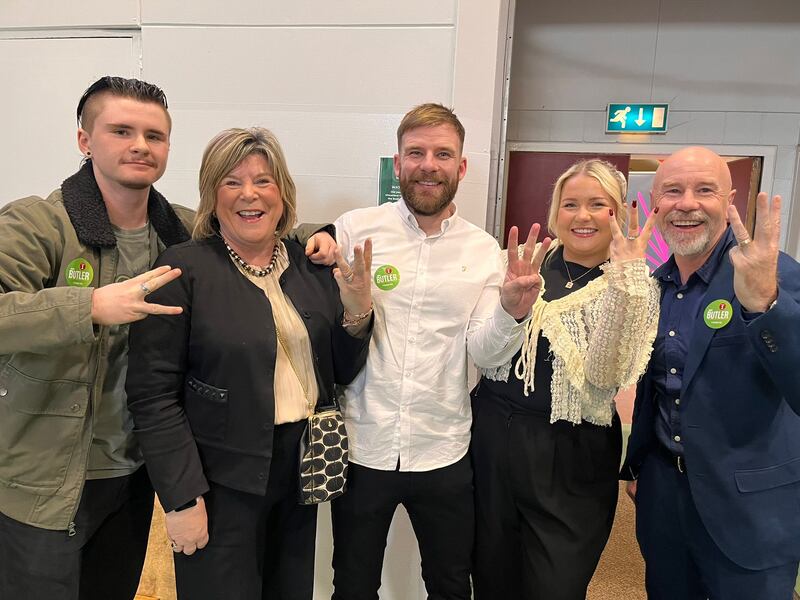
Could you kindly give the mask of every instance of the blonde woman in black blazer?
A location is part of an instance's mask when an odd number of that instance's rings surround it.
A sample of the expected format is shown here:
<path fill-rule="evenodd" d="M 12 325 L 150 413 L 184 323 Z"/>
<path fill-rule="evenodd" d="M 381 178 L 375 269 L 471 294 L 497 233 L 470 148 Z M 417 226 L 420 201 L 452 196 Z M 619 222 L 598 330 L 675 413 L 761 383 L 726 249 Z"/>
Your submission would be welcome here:
<path fill-rule="evenodd" d="M 182 277 L 148 297 L 153 302 L 184 308 L 181 315 L 148 318 L 131 327 L 127 389 L 129 405 L 150 476 L 167 516 L 167 528 L 175 553 L 177 587 L 179 598 L 287 598 L 308 600 L 312 598 L 316 506 L 299 506 L 297 492 L 298 446 L 308 414 L 316 404 L 328 404 L 334 397 L 334 383 L 348 384 L 365 364 L 372 319 L 369 273 L 372 249 L 368 239 L 351 266 L 338 255 L 335 269 L 311 264 L 300 245 L 283 238 L 295 221 L 295 189 L 277 140 L 267 129 L 227 129 L 212 140 L 204 153 L 200 175 L 201 199 L 192 241 L 170 248 L 156 262 L 181 268 Z"/>

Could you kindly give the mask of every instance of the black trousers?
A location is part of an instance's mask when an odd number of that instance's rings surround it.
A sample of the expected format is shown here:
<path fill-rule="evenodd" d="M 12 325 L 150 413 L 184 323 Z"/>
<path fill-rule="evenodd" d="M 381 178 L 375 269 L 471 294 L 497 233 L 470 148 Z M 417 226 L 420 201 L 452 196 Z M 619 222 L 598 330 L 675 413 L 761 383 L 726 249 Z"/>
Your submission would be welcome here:
<path fill-rule="evenodd" d="M 332 519 L 334 539 L 334 600 L 377 600 L 388 531 L 397 506 L 402 504 L 408 512 L 420 548 L 422 572 L 429 600 L 470 599 L 469 567 L 473 541 L 473 505 L 472 472 L 469 457 L 465 456 L 453 465 L 425 472 L 379 471 L 351 463 L 348 478 L 348 492 L 332 502 Z"/>
<path fill-rule="evenodd" d="M 209 544 L 191 556 L 175 554 L 175 565 L 178 596 L 181 600 L 267 600 L 312 600 L 313 590 L 317 507 L 298 505 L 298 447 L 306 421 L 275 426 L 272 458 L 265 496 L 243 492 L 210 482 L 210 490 L 204 496 L 208 518 Z"/>
<path fill-rule="evenodd" d="M 616 415 L 611 427 L 600 427 L 585 423 L 577 426 L 564 422 L 550 424 L 548 416 L 509 414 L 477 398 L 474 404 L 471 452 L 475 474 L 476 533 L 473 578 L 476 600 L 582 600 L 612 528 L 618 493 L 618 470 L 621 452 L 621 425 Z"/>
<path fill-rule="evenodd" d="M 654 450 L 646 458 L 642 465 L 637 483 L 636 506 L 636 529 L 637 537 L 646 565 L 646 589 L 650 600 L 776 600 L 791 600 L 798 569 L 798 561 L 763 570 L 747 570 L 734 563 L 720 550 L 707 531 L 695 506 L 686 473 L 682 473 L 659 450 Z"/>
<path fill-rule="evenodd" d="M 114 600 L 132 600 L 137 589 L 146 551 L 154 499 L 153 491 L 145 468 L 141 467 L 133 474 L 115 478 L 86 481 L 74 522 L 75 535 L 71 536 L 65 530 L 48 530 L 24 524 L 0 514 L 0 599 Z"/>

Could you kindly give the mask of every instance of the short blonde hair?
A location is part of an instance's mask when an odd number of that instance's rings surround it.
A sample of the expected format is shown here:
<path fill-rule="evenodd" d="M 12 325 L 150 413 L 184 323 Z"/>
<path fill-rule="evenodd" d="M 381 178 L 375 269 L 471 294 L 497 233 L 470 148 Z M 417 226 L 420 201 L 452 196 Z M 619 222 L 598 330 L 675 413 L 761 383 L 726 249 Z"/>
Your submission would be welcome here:
<path fill-rule="evenodd" d="M 578 175 L 585 175 L 596 179 L 603 190 L 613 201 L 616 221 L 623 230 L 627 219 L 627 213 L 624 206 L 627 192 L 627 182 L 624 176 L 615 166 L 608 162 L 600 159 L 588 159 L 577 162 L 559 176 L 555 182 L 548 214 L 547 228 L 550 234 L 556 236 L 556 227 L 558 212 L 564 186 L 569 179 Z"/>
<path fill-rule="evenodd" d="M 412 108 L 403 118 L 397 130 L 397 136 L 398 150 L 401 150 L 402 143 L 402 139 L 405 133 L 413 129 L 424 127 L 431 127 L 441 125 L 449 125 L 453 127 L 459 137 L 460 143 L 459 151 L 462 152 L 465 138 L 465 129 L 452 109 L 446 107 L 441 104 L 433 103 L 425 103 Z"/>
<path fill-rule="evenodd" d="M 209 142 L 203 154 L 199 176 L 200 201 L 191 238 L 197 240 L 207 238 L 216 234 L 219 226 L 215 214 L 217 190 L 225 177 L 250 155 L 257 154 L 263 155 L 269 165 L 280 193 L 283 206 L 283 213 L 277 225 L 276 236 L 281 239 L 293 228 L 296 220 L 296 186 L 290 174 L 281 146 L 273 133 L 265 128 L 254 127 L 245 129 L 233 128 L 222 131 Z"/>

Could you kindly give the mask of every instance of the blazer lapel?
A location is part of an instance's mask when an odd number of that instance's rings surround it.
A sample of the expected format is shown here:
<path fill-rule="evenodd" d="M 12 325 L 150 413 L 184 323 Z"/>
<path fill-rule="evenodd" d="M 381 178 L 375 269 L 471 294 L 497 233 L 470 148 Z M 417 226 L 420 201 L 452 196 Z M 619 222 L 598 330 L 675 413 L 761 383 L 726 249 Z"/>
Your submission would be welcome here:
<path fill-rule="evenodd" d="M 701 313 L 700 317 L 696 323 L 690 344 L 683 373 L 683 393 L 687 390 L 708 348 L 710 342 L 717 330 L 711 328 L 706 325 Z M 701 303 L 702 311 L 713 301 L 720 299 L 728 300 L 733 307 L 735 302 L 733 284 L 733 268 L 726 251 Z M 734 309 L 734 318 L 737 311 Z"/>

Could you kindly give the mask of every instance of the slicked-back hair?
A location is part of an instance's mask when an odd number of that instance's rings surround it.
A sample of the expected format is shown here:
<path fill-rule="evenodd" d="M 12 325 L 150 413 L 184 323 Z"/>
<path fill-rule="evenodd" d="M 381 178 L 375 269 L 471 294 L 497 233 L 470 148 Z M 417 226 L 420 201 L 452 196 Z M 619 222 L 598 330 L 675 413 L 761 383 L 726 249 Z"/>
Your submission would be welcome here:
<path fill-rule="evenodd" d="M 459 137 L 460 143 L 459 152 L 463 151 L 463 147 L 465 136 L 465 129 L 452 109 L 448 108 L 441 104 L 435 103 L 426 103 L 417 106 L 410 110 L 403 118 L 397 130 L 397 135 L 398 151 L 400 151 L 402 146 L 402 139 L 405 133 L 410 130 L 423 127 L 431 127 L 445 124 L 453 127 Z"/>
<path fill-rule="evenodd" d="M 100 78 L 88 87 L 80 99 L 76 110 L 76 114 L 78 126 L 88 130 L 92 127 L 94 115 L 91 115 L 91 106 L 100 96 L 107 95 L 130 98 L 142 102 L 150 102 L 158 104 L 164 108 L 170 127 L 171 123 L 166 95 L 158 86 L 141 80 L 108 75 Z"/>
<path fill-rule="evenodd" d="M 578 161 L 561 174 L 555 183 L 549 208 L 547 226 L 550 234 L 556 237 L 556 225 L 563 189 L 566 183 L 570 178 L 580 175 L 584 175 L 597 180 L 603 190 L 612 200 L 615 219 L 623 231 L 627 220 L 627 212 L 624 207 L 627 191 L 627 182 L 624 176 L 615 166 L 608 162 L 600 159 L 590 159 Z"/>
<path fill-rule="evenodd" d="M 207 238 L 216 234 L 219 227 L 215 214 L 217 191 L 224 178 L 248 157 L 252 155 L 261 155 L 266 159 L 280 193 L 283 206 L 283 213 L 277 225 L 276 236 L 282 239 L 293 228 L 296 220 L 296 187 L 290 173 L 281 147 L 275 135 L 265 128 L 254 127 L 246 129 L 234 128 L 225 130 L 216 135 L 207 145 L 202 158 L 199 176 L 200 201 L 197 211 L 192 237 L 196 240 Z"/>

